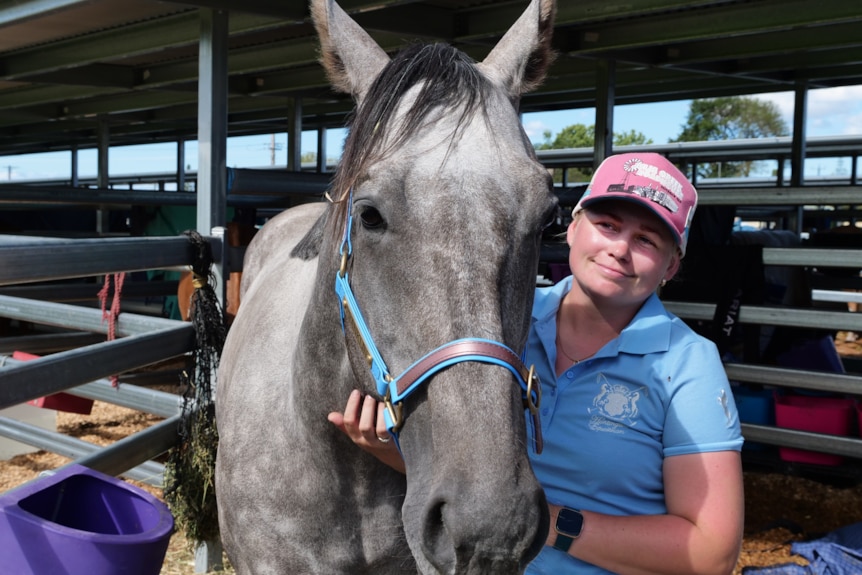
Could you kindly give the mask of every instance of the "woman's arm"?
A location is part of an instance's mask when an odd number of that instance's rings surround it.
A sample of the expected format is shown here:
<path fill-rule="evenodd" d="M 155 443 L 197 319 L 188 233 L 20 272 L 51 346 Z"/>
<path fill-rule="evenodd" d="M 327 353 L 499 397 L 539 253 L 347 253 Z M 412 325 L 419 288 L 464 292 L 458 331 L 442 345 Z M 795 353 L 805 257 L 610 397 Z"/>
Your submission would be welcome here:
<path fill-rule="evenodd" d="M 573 556 L 621 575 L 726 575 L 732 572 L 736 564 L 742 539 L 744 512 L 743 482 L 740 455 L 734 451 L 674 456 L 665 459 L 663 474 L 668 514 L 652 516 L 613 516 L 582 510 L 585 519 L 582 534 L 572 543 L 569 553 Z M 360 447 L 394 469 L 405 472 L 404 463 L 394 441 L 382 442 L 377 437 L 388 437 L 381 405 L 372 397 L 353 390 L 343 412 L 331 412 L 327 418 Z M 560 507 L 551 505 L 551 526 L 555 523 Z M 547 544 L 552 545 L 557 535 L 551 528 Z"/>
<path fill-rule="evenodd" d="M 719 452 L 674 456 L 665 459 L 663 474 L 668 514 L 658 516 L 613 516 L 584 511 L 583 533 L 571 545 L 569 553 L 573 556 L 622 575 L 642 575 L 705 574 L 726 575 L 732 572 L 736 564 L 742 540 L 744 516 L 743 482 L 740 455 L 734 451 Z M 553 526 L 560 507 L 551 506 L 551 531 L 547 543 L 552 545 L 556 537 Z"/>
<path fill-rule="evenodd" d="M 361 448 L 374 456 L 387 465 L 400 472 L 405 474 L 405 466 L 401 454 L 391 436 L 386 429 L 385 419 L 383 414 L 384 404 L 378 403 L 373 396 L 363 396 L 358 390 L 353 390 L 349 397 L 344 412 L 331 412 L 328 416 L 328 420 L 336 426 Z"/>

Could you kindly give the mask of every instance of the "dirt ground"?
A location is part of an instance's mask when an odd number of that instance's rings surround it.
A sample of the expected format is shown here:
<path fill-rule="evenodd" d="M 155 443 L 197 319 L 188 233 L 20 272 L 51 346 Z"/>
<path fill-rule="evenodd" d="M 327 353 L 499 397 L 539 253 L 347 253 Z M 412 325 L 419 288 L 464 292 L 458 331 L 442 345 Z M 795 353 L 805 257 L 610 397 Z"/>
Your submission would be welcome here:
<path fill-rule="evenodd" d="M 740 575 L 744 566 L 768 566 L 790 562 L 805 563 L 803 558 L 789 554 L 791 541 L 816 538 L 833 530 L 862 520 L 862 482 L 845 480 L 837 482 L 773 472 L 747 470 L 745 474 L 746 512 L 743 549 L 734 575 Z M 105 445 L 157 422 L 159 418 L 128 409 L 97 401 L 90 416 L 61 413 L 57 416 L 58 431 L 100 445 Z M 39 472 L 55 468 L 68 462 L 66 458 L 40 451 L 0 462 L 0 493 L 37 477 Z M 191 575 L 195 573 L 193 553 L 183 533 L 175 533 L 171 540 L 161 575 Z M 839 333 L 836 343 L 842 355 L 862 357 L 862 340 L 847 341 L 843 333 Z M 130 482 L 161 498 L 161 490 L 134 481 Z M 229 574 L 234 571 L 227 564 L 224 573 Z"/>

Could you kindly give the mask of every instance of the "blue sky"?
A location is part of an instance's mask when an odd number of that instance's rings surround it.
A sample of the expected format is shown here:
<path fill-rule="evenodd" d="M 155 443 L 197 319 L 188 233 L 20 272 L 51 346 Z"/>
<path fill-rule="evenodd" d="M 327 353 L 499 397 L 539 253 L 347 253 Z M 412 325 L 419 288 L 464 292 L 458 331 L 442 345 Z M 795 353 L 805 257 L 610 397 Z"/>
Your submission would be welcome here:
<path fill-rule="evenodd" d="M 862 86 L 815 90 L 809 91 L 807 136 L 862 135 Z M 621 133 L 633 130 L 643 133 L 657 144 L 665 143 L 679 135 L 686 120 L 690 100 L 651 104 L 616 106 L 614 114 L 614 129 Z M 526 115 L 524 119 L 525 128 L 532 141 L 541 143 L 543 131 L 549 129 L 556 133 L 562 127 L 577 123 L 594 124 L 594 109 L 583 109 L 557 112 L 541 113 Z M 788 126 L 793 126 L 794 95 L 793 91 L 752 96 L 759 99 L 773 101 L 778 107 Z"/>
<path fill-rule="evenodd" d="M 815 90 L 810 91 L 808 105 L 808 136 L 829 136 L 862 135 L 862 85 L 850 87 Z M 681 101 L 616 107 L 614 121 L 616 132 L 626 132 L 633 130 L 643 133 L 657 144 L 666 143 L 679 134 L 686 119 L 689 103 Z M 109 151 L 109 171 L 111 175 L 170 172 L 176 168 L 176 144 L 159 144 L 155 145 L 116 147 Z M 0 156 L 0 182 L 60 178 L 68 178 L 71 172 L 69 152 L 15 156 Z M 551 130 L 552 136 L 567 126 L 578 123 L 589 125 L 594 123 L 595 110 L 591 108 L 565 111 L 525 114 L 523 118 L 524 127 L 533 143 L 542 143 L 544 131 Z M 252 137 L 231 139 L 228 147 L 227 162 L 230 167 L 266 167 L 271 165 L 271 136 Z M 792 126 L 794 99 L 793 91 L 755 96 L 760 99 L 774 101 L 788 125 Z M 79 151 L 79 176 L 95 176 L 97 168 L 97 154 L 95 150 Z M 329 130 L 327 137 L 327 157 L 339 156 L 346 130 Z M 286 166 L 286 134 L 276 134 L 275 166 Z M 197 150 L 195 142 L 187 142 L 186 162 L 193 169 L 197 168 Z M 303 133 L 303 153 L 316 151 L 316 133 Z M 823 170 L 830 170 L 830 165 L 839 166 L 840 161 L 820 161 Z"/>

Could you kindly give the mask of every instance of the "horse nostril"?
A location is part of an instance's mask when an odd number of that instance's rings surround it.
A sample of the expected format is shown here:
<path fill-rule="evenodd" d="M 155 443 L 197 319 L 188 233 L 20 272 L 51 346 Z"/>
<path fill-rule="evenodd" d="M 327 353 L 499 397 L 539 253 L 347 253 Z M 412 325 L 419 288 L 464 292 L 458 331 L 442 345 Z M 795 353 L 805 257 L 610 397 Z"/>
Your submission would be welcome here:
<path fill-rule="evenodd" d="M 423 527 L 424 533 L 422 539 L 426 557 L 439 573 L 448 573 L 453 571 L 456 559 L 454 544 L 445 524 L 444 511 L 447 502 L 442 499 L 436 499 L 428 505 Z"/>
<path fill-rule="evenodd" d="M 523 507 L 509 507 L 511 513 L 502 513 L 499 508 L 489 507 L 489 500 L 483 499 L 484 503 L 472 499 L 466 494 L 450 489 L 439 490 L 424 508 L 421 542 L 424 557 L 438 573 L 468 572 L 473 573 L 513 573 L 525 567 L 542 549 L 546 541 L 549 527 L 549 512 L 543 491 L 538 489 L 521 500 Z M 504 536 L 495 538 L 492 531 L 495 526 L 501 531 L 509 531 Z M 445 496 L 441 491 L 449 491 Z"/>

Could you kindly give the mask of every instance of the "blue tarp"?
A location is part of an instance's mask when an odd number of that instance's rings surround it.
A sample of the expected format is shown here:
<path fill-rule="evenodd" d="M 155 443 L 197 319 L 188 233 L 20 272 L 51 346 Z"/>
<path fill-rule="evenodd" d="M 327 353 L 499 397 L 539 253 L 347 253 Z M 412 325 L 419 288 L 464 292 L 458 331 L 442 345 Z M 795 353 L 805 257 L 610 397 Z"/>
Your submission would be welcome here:
<path fill-rule="evenodd" d="M 862 575 L 862 522 L 840 528 L 817 540 L 802 542 L 793 542 L 790 553 L 804 557 L 810 564 L 806 566 L 787 564 L 769 567 L 746 567 L 742 570 L 743 575 Z"/>

